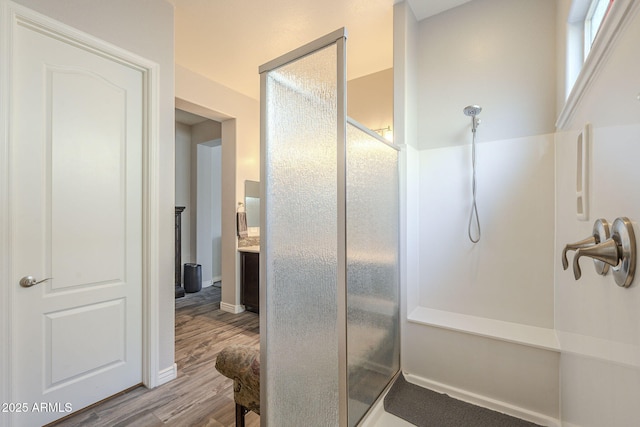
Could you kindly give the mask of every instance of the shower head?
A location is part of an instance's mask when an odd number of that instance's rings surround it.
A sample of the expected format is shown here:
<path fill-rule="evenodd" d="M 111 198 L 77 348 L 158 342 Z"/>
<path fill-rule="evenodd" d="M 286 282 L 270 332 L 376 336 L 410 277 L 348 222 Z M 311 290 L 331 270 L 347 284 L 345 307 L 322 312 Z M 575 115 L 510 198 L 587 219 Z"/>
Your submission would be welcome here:
<path fill-rule="evenodd" d="M 481 106 L 475 105 L 469 105 L 463 109 L 463 111 L 466 116 L 470 116 L 472 119 L 472 130 L 475 136 L 475 133 L 478 126 L 480 124 L 480 120 L 475 116 L 479 115 L 482 110 Z"/>
<path fill-rule="evenodd" d="M 477 105 L 471 105 L 466 107 L 465 107 L 463 111 L 465 115 L 473 117 L 479 115 L 483 108 Z"/>

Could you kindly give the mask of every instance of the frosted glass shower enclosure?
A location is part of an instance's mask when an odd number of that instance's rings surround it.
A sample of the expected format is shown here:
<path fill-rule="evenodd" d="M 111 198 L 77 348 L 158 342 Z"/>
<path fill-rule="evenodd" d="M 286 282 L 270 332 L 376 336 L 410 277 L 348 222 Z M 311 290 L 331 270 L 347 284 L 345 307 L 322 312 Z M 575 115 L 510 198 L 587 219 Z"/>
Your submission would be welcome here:
<path fill-rule="evenodd" d="M 341 29 L 261 66 L 262 234 L 261 239 L 261 424 L 271 426 L 355 426 L 399 371 L 398 191 L 398 151 L 374 133 L 346 117 L 345 29 Z"/>

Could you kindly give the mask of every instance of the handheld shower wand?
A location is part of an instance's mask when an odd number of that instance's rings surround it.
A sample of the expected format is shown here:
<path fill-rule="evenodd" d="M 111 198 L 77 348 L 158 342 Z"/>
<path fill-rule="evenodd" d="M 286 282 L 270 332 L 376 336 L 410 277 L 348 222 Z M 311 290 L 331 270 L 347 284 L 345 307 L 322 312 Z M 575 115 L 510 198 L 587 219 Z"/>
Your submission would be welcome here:
<path fill-rule="evenodd" d="M 479 115 L 483 108 L 477 105 L 471 105 L 466 107 L 465 107 L 463 111 L 466 116 L 470 116 L 472 119 L 472 131 L 475 135 L 476 130 L 480 123 L 480 119 L 479 119 L 475 116 Z"/>
<path fill-rule="evenodd" d="M 472 121 L 472 193 L 473 197 L 471 210 L 468 227 L 468 236 L 472 243 L 476 243 L 479 242 L 481 235 L 481 231 L 476 201 L 476 130 L 480 123 L 480 119 L 476 118 L 483 109 L 477 105 L 469 105 L 463 109 L 464 115 L 471 117 Z M 477 230 L 477 238 L 473 238 L 471 230 L 474 216 Z"/>

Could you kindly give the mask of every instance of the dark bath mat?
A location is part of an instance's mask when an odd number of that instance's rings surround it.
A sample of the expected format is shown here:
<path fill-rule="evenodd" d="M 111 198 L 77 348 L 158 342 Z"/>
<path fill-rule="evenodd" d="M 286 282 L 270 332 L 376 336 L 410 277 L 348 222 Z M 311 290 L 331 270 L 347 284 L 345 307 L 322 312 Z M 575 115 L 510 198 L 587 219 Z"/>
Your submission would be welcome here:
<path fill-rule="evenodd" d="M 385 411 L 401 418 L 419 427 L 533 427 L 538 425 L 508 415 L 470 404 L 407 382 L 403 375 L 399 375 L 384 399 L 384 407 Z"/>

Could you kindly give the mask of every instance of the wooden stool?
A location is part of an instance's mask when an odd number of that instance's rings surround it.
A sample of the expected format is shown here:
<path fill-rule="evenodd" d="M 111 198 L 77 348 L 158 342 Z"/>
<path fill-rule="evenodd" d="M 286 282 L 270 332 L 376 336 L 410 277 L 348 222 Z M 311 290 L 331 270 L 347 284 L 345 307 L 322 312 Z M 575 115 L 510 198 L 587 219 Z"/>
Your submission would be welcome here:
<path fill-rule="evenodd" d="M 234 381 L 234 399 L 236 406 L 236 427 L 245 427 L 244 415 L 250 410 L 260 415 L 260 353 L 259 348 L 242 345 L 233 345 L 223 349 L 218 355 L 215 366 L 220 373 Z"/>

